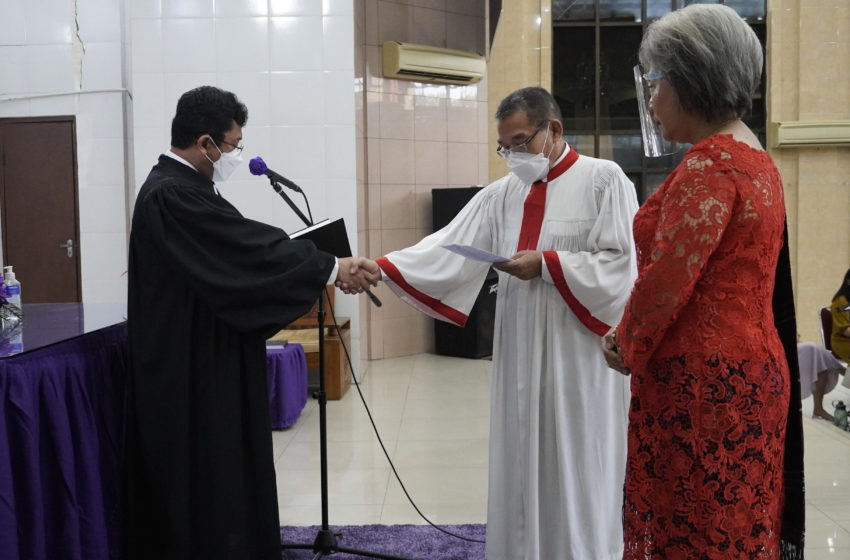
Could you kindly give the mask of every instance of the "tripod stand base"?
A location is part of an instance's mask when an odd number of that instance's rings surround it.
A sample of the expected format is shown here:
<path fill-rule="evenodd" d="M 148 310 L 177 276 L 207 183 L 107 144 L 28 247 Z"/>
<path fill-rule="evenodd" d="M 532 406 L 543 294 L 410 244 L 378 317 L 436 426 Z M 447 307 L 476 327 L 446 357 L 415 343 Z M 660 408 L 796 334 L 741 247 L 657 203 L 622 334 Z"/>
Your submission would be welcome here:
<path fill-rule="evenodd" d="M 315 554 L 312 560 L 317 560 L 329 555 L 336 553 L 344 553 L 352 555 L 383 560 L 417 560 L 410 558 L 402 557 L 374 552 L 347 548 L 338 546 L 337 541 L 337 535 L 329 529 L 320 529 L 314 541 L 313 545 L 301 544 L 282 544 L 280 549 L 285 550 L 289 549 L 296 550 L 312 550 Z"/>

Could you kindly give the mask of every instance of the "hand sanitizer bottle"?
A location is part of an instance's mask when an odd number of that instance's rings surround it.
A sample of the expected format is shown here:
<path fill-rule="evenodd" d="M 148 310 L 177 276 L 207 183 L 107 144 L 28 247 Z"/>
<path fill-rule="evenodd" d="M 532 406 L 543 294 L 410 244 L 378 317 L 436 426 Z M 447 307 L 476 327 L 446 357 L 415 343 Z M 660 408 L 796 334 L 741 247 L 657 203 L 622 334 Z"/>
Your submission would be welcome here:
<path fill-rule="evenodd" d="M 16 280 L 15 274 L 12 266 L 4 266 L 4 281 L 5 297 L 10 304 L 15 305 L 18 309 L 22 309 L 21 290 L 21 286 L 20 282 Z"/>

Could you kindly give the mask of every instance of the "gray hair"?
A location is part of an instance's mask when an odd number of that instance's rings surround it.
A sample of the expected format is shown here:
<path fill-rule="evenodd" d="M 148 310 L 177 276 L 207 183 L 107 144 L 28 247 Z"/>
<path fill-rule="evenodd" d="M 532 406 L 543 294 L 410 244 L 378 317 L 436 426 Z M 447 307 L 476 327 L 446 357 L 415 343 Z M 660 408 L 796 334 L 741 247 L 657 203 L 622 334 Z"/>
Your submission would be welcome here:
<path fill-rule="evenodd" d="M 685 8 L 671 12 L 649 26 L 640 46 L 639 59 L 645 71 L 660 72 L 675 90 L 683 109 L 701 116 L 710 122 L 725 118 L 743 116 L 751 110 L 752 96 L 760 83 L 763 61 L 762 47 L 754 31 L 734 10 L 724 5 L 693 4 Z"/>
<path fill-rule="evenodd" d="M 562 121 L 560 109 L 553 96 L 546 90 L 540 87 L 527 87 L 512 92 L 501 101 L 494 117 L 500 121 L 511 116 L 521 110 L 526 113 L 529 123 L 535 126 L 540 126 L 549 121 L 554 120 Z"/>

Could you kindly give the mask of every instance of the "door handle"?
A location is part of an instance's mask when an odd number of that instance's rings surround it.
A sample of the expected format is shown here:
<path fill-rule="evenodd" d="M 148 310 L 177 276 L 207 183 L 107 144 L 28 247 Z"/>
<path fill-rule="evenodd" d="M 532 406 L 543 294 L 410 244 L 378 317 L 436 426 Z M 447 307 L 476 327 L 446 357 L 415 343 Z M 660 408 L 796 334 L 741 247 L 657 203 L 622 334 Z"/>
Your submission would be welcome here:
<path fill-rule="evenodd" d="M 66 242 L 58 244 L 60 248 L 66 248 L 67 252 L 68 258 L 73 258 L 74 252 L 74 243 L 72 239 L 68 239 Z"/>

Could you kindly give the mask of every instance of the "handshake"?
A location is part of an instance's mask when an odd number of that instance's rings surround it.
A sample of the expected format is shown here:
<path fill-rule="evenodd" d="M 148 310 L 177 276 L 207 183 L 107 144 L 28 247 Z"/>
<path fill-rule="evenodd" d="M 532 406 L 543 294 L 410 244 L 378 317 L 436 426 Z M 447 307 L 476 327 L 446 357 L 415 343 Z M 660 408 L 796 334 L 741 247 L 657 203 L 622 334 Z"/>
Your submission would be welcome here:
<path fill-rule="evenodd" d="M 381 278 L 380 270 L 376 262 L 370 259 L 363 257 L 347 257 L 338 259 L 339 266 L 335 286 L 339 288 L 346 294 L 358 294 L 368 290 L 371 286 L 376 286 Z"/>

